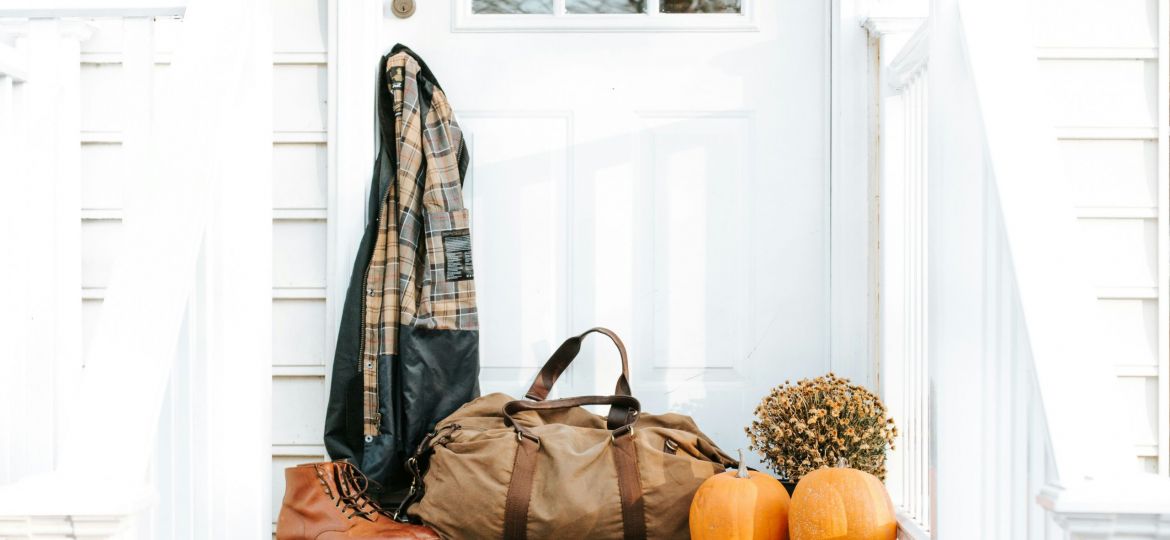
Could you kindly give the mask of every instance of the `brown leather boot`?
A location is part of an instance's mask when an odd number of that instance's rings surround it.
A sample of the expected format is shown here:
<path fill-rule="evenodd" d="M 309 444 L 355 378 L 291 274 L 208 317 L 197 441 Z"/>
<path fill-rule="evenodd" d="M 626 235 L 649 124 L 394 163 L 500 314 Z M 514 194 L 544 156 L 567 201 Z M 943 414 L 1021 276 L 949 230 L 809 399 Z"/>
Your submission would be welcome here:
<path fill-rule="evenodd" d="M 304 464 L 286 469 L 286 490 L 278 520 L 276 535 L 277 540 L 397 539 L 422 540 L 439 540 L 438 536 L 430 528 L 395 522 L 379 504 L 365 495 L 369 480 L 349 461 L 335 461 Z"/>

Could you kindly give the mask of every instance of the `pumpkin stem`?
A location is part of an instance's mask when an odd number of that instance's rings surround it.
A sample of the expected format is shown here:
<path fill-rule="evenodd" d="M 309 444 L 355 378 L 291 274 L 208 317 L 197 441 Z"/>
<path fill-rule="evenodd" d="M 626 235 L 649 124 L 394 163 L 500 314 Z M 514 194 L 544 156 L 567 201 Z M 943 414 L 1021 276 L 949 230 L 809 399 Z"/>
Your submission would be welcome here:
<path fill-rule="evenodd" d="M 738 449 L 738 458 L 739 456 L 738 471 L 735 477 L 742 478 L 750 478 L 746 466 L 742 449 Z"/>

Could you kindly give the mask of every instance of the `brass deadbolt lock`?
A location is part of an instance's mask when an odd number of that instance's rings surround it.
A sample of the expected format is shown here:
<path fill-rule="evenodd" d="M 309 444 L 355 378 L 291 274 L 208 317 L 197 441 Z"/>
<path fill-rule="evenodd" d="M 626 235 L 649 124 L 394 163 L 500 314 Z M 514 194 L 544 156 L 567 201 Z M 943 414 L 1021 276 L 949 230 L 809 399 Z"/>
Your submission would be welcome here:
<path fill-rule="evenodd" d="M 408 18 L 415 12 L 415 0 L 393 0 L 392 5 L 392 10 L 395 16 L 399 18 Z"/>

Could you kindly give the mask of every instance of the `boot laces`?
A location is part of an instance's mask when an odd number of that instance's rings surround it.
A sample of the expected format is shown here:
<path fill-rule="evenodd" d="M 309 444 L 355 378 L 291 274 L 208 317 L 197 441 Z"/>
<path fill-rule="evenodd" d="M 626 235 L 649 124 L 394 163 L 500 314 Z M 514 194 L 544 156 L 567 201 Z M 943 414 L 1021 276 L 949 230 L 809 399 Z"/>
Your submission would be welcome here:
<path fill-rule="evenodd" d="M 356 516 L 372 521 L 376 519 L 375 515 L 384 513 L 379 504 L 367 494 L 371 482 L 354 464 L 344 461 L 335 462 L 334 472 L 335 481 L 338 491 L 335 506 L 344 508 L 353 511 L 346 519 L 351 519 Z"/>

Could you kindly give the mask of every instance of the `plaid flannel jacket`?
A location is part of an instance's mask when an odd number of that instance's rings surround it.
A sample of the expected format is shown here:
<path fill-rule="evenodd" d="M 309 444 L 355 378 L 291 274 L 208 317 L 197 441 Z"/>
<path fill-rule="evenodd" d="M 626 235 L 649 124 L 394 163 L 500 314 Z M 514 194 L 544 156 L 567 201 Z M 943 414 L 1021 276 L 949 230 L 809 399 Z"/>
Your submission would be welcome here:
<path fill-rule="evenodd" d="M 384 488 L 380 496 L 389 502 L 408 485 L 403 463 L 435 423 L 478 395 L 478 328 L 469 216 L 461 190 L 469 160 L 464 138 L 446 96 L 426 64 L 411 50 L 399 44 L 380 60 L 377 95 L 379 148 L 371 190 L 369 221 L 359 250 L 343 310 L 326 419 L 325 442 L 332 459 L 349 459 Z"/>

